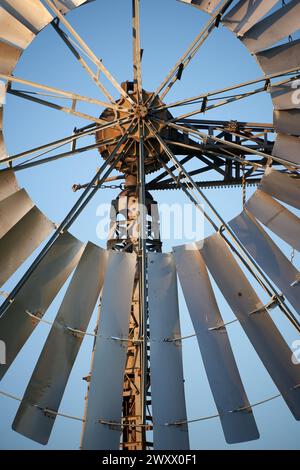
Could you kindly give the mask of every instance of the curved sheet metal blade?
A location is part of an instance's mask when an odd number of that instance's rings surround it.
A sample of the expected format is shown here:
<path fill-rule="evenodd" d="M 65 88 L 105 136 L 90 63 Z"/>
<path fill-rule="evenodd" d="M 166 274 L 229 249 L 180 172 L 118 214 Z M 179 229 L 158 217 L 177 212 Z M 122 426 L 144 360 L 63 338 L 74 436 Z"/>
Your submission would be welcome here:
<path fill-rule="evenodd" d="M 300 138 L 280 133 L 278 133 L 277 136 L 272 153 L 273 155 L 281 158 L 287 161 L 287 162 L 294 163 L 298 165 L 300 164 Z M 275 117 L 275 127 L 278 125 Z M 276 111 L 273 116 L 276 117 Z M 282 113 L 287 111 L 279 111 Z"/>
<path fill-rule="evenodd" d="M 1 287 L 21 265 L 46 238 L 50 234 L 54 227 L 53 223 L 48 220 L 35 205 L 34 207 L 27 212 L 24 217 L 19 220 L 0 240 L 0 285 Z"/>
<path fill-rule="evenodd" d="M 261 190 L 257 190 L 247 202 L 246 207 L 249 212 L 257 219 L 291 246 L 300 252 L 300 219 L 295 215 L 270 196 Z"/>
<path fill-rule="evenodd" d="M 291 70 L 300 69 L 300 40 L 298 39 L 273 48 L 268 49 L 260 52 L 255 55 L 255 57 L 265 74 L 269 75 L 278 73 L 282 73 L 286 71 Z"/>
<path fill-rule="evenodd" d="M 222 20 L 223 24 L 238 36 L 242 36 L 272 9 L 277 2 L 278 4 L 278 0 L 260 0 L 253 2 L 253 0 L 240 0 L 229 12 Z"/>
<path fill-rule="evenodd" d="M 14 173 L 13 170 L 9 170 L 4 172 L 0 172 L 0 201 L 1 201 L 6 198 L 13 194 L 19 190 L 18 184 Z"/>
<path fill-rule="evenodd" d="M 230 444 L 258 439 L 259 435 L 255 421 L 237 366 L 230 343 L 224 323 L 217 304 L 202 255 L 199 251 L 196 244 L 174 248 L 174 252 L 179 278 L 197 337 L 198 342 L 207 376 L 220 418 L 226 442 Z M 235 411 L 245 407 L 246 411 Z"/>
<path fill-rule="evenodd" d="M 233 311 L 265 367 L 284 399 L 296 419 L 300 420 L 300 367 L 292 362 L 292 353 L 286 342 L 280 333 L 249 282 L 220 234 L 215 234 L 205 240 L 201 253 L 209 270 L 223 295 Z"/>
<path fill-rule="evenodd" d="M 166 426 L 166 423 L 187 422 L 182 356 L 182 346 L 181 341 L 166 342 L 166 338 L 172 339 L 181 337 L 178 301 L 177 279 L 174 257 L 170 254 L 148 253 L 148 299 L 150 334 L 151 366 L 151 393 L 153 420 L 154 450 L 189 450 L 188 427 L 186 423 L 179 426 Z"/>
<path fill-rule="evenodd" d="M 32 200 L 29 197 L 25 190 L 21 189 L 10 196 L 1 201 L 0 202 L 0 239 L 18 222 L 19 222 L 21 218 L 25 216 L 34 205 Z"/>
<path fill-rule="evenodd" d="M 261 190 L 285 203 L 298 209 L 300 209 L 300 179 L 293 178 L 288 174 L 281 173 L 271 168 L 267 168 L 259 186 Z"/>
<path fill-rule="evenodd" d="M 47 444 L 55 421 L 55 416 L 49 416 L 42 410 L 47 409 L 57 412 L 59 408 L 70 374 L 80 348 L 84 336 L 73 332 L 67 329 L 68 327 L 85 332 L 87 328 L 103 283 L 107 259 L 107 252 L 88 242 L 72 278 L 46 342 L 33 373 L 12 426 L 15 431 L 41 444 Z"/>
<path fill-rule="evenodd" d="M 0 7 L 0 39 L 7 42 L 12 45 L 17 47 L 21 49 L 24 49 L 31 43 L 35 36 L 35 34 L 31 31 L 19 21 L 10 14 L 2 7 Z"/>
<path fill-rule="evenodd" d="M 59 238 L 28 280 L 7 310 L 0 318 L 0 325 L 1 339 L 5 342 L 7 349 L 6 364 L 0 366 L 0 378 L 3 377 L 26 342 L 37 325 L 39 320 L 35 321 L 25 312 L 28 311 L 40 317 L 42 317 L 53 300 L 79 261 L 83 248 L 83 244 L 70 234 L 66 232 Z"/>
<path fill-rule="evenodd" d="M 275 86 L 270 87 L 270 92 L 273 103 L 275 110 L 292 110 L 294 109 L 298 111 L 300 107 L 300 93 L 299 88 L 300 82 L 297 80 L 291 82 Z M 288 132 L 284 131 L 282 132 L 294 134 L 292 132 L 293 124 L 292 124 L 290 129 L 288 129 Z M 294 133 L 298 136 L 300 132 L 299 125 L 299 115 L 298 117 L 298 132 Z"/>
<path fill-rule="evenodd" d="M 87 408 L 86 420 L 84 424 L 82 442 L 81 446 L 85 450 L 118 450 L 120 446 L 123 386 L 127 351 L 127 341 L 119 341 L 128 338 L 130 314 L 136 265 L 136 255 L 132 253 L 121 253 L 112 251 L 109 255 L 102 296 L 100 320 L 96 341 Z M 111 422 L 116 425 L 106 424 Z"/>
<path fill-rule="evenodd" d="M 4 140 L 3 131 L 3 104 L 0 103 L 0 161 L 6 158 L 7 158 L 7 151 Z M 3 102 L 4 104 L 6 89 L 2 89 L 0 92 L 0 99 L 4 101 Z M 0 201 L 1 199 L 1 185 L 0 187 Z M 1 179 L 1 172 L 0 174 L 0 181 Z M 1 60 L 1 56 L 0 58 Z"/>
<path fill-rule="evenodd" d="M 42 4 L 39 0 L 1 0 L 1 6 L 9 13 L 13 16 L 32 32 L 36 34 L 48 24 L 52 21 L 53 18 L 48 11 Z"/>
<path fill-rule="evenodd" d="M 182 2 L 182 3 L 186 3 L 191 5 L 210 14 L 216 9 L 221 0 L 178 0 Z"/>
<path fill-rule="evenodd" d="M 87 3 L 92 0 L 53 0 L 54 5 L 64 14 L 65 14 L 69 11 L 85 3 Z"/>
<path fill-rule="evenodd" d="M 4 141 L 3 133 L 1 129 L 0 130 L 0 161 L 6 158 L 7 156 L 7 152 L 6 147 Z"/>
<path fill-rule="evenodd" d="M 284 134 L 289 134 L 297 136 L 300 136 L 300 109 L 291 109 L 287 110 L 274 110 L 274 127 L 277 133 Z M 297 151 L 292 152 L 293 157 L 293 161 L 300 162 L 299 155 L 293 153 Z M 299 154 L 300 139 L 298 139 L 298 154 Z M 288 149 L 287 153 L 290 154 L 290 152 Z"/>
<path fill-rule="evenodd" d="M 276 11 L 258 23 L 249 30 L 247 32 L 241 39 L 241 40 L 251 53 L 255 53 L 275 44 L 282 39 L 290 35 L 300 28 L 300 7 L 299 0 L 291 0 L 289 3 L 284 5 Z"/>
<path fill-rule="evenodd" d="M 293 306 L 300 316 L 300 290 L 299 273 L 297 270 L 262 228 L 249 213 L 245 210 L 237 217 L 228 223 L 248 252 L 272 281 L 279 287 L 281 291 Z"/>
<path fill-rule="evenodd" d="M 17 64 L 22 52 L 22 49 L 16 47 L 6 43 L 2 41 L 0 41 L 0 72 L 3 74 L 7 74 L 5 75 L 11 74 Z"/>

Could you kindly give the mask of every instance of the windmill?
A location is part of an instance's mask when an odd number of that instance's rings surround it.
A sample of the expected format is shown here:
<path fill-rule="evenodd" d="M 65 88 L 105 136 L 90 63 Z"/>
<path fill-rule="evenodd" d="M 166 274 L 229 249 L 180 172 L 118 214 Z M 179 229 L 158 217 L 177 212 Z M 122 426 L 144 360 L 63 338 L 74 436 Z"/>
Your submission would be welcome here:
<path fill-rule="evenodd" d="M 119 84 L 66 18 L 69 10 L 91 2 L 80 0 L 1 0 L 0 23 L 0 79 L 6 83 L 3 92 L 85 119 L 90 123 L 70 136 L 15 155 L 7 154 L 2 131 L 3 106 L 1 110 L 0 231 L 0 277 L 2 286 L 38 247 L 43 245 L 37 256 L 0 306 L 0 338 L 7 346 L 6 363 L 0 366 L 0 377 L 4 376 L 67 279 L 71 280 L 22 400 L 13 424 L 14 431 L 45 445 L 49 440 L 68 380 L 99 296 L 101 300 L 92 356 L 81 444 L 83 449 L 189 449 L 189 442 L 182 359 L 182 338 L 179 319 L 177 275 L 181 285 L 197 338 L 204 365 L 226 441 L 236 443 L 258 439 L 259 435 L 253 412 L 239 373 L 227 332 L 212 286 L 213 278 L 246 334 L 295 419 L 300 420 L 300 366 L 291 360 L 291 350 L 268 313 L 276 305 L 299 332 L 300 292 L 299 273 L 274 242 L 265 227 L 299 252 L 299 220 L 292 208 L 300 209 L 299 150 L 299 100 L 295 99 L 295 85 L 299 78 L 300 42 L 290 37 L 300 27 L 300 1 L 260 1 L 181 0 L 209 13 L 208 22 L 154 93 L 143 89 L 141 60 L 139 0 L 132 0 L 133 40 L 133 80 Z M 167 94 L 179 80 L 204 42 L 221 24 L 230 29 L 255 57 L 262 70 L 262 76 L 257 79 L 171 103 L 166 103 Z M 95 135 L 94 149 L 98 149 L 103 159 L 102 165 L 88 184 L 75 186 L 74 190 L 82 193 L 60 225 L 53 224 L 36 206 L 24 189 L 18 187 L 16 172 L 84 151 L 76 144 L 87 135 Z M 22 54 L 40 31 L 50 25 L 104 95 L 103 101 L 27 80 L 12 74 Z M 182 190 L 198 209 L 205 203 L 205 217 L 215 230 L 214 234 L 197 243 L 175 247 L 171 253 L 162 253 L 157 205 L 150 192 L 175 188 Z M 114 169 L 125 182 L 122 191 L 112 203 L 110 234 L 106 250 L 89 242 L 85 244 L 69 233 L 69 229 L 104 183 L 113 180 Z M 270 93 L 274 104 L 274 124 L 201 120 L 195 117 L 210 110 L 264 92 Z M 244 205 L 242 213 L 227 223 L 205 194 L 203 188 L 240 185 L 244 190 L 247 184 L 259 185 L 257 191 Z M 76 104 L 84 102 L 105 107 L 99 118 L 79 111 Z M 60 106 L 44 98 L 45 94 L 70 100 L 71 106 Z M 71 151 L 49 156 L 44 154 L 64 144 L 72 144 Z M 175 117 L 176 107 L 200 104 L 197 109 Z M 119 92 L 119 100 L 114 99 L 102 80 L 103 75 Z M 266 305 L 261 301 L 254 288 L 258 283 L 270 299 Z M 190 172 L 185 165 L 193 159 L 200 162 L 197 170 Z M 40 91 L 34 94 L 18 89 L 20 84 Z M 193 178 L 199 174 L 207 175 L 206 181 L 198 182 Z M 218 180 L 210 178 L 214 174 L 222 175 Z"/>

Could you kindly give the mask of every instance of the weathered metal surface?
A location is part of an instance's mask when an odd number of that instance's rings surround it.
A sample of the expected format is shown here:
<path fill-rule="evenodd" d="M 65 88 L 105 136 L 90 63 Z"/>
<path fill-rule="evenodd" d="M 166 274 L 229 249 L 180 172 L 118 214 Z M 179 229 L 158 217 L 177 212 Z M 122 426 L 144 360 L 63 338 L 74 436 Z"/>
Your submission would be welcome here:
<path fill-rule="evenodd" d="M 93 0 L 53 0 L 54 5 L 61 11 L 61 13 L 65 14 L 69 11 L 80 6 L 81 5 L 85 3 L 87 3 Z"/>
<path fill-rule="evenodd" d="M 0 201 L 8 197 L 19 190 L 18 184 L 13 171 L 11 170 L 7 170 L 9 171 L 1 172 L 0 175 Z"/>
<path fill-rule="evenodd" d="M 241 0 L 237 2 L 237 3 L 222 20 L 223 24 L 238 36 L 242 36 L 252 27 L 265 15 L 269 12 L 278 1 L 279 0 L 260 0 L 253 2 L 253 0 Z"/>
<path fill-rule="evenodd" d="M 276 43 L 282 39 L 288 36 L 300 28 L 300 5 L 298 0 L 293 0 L 283 6 L 251 28 L 241 39 L 243 43 L 249 50 L 252 53 L 260 51 Z"/>
<path fill-rule="evenodd" d="M 178 301 L 177 279 L 175 263 L 172 254 L 148 253 L 148 278 L 149 312 L 151 363 L 151 387 L 153 420 L 154 450 L 189 450 L 188 428 L 186 424 L 175 426 L 166 426 L 167 423 L 183 422 L 187 421 L 185 399 L 181 341 L 166 341 L 167 338 L 173 340 L 181 337 Z"/>
<path fill-rule="evenodd" d="M 300 315 L 300 283 L 296 281 L 299 279 L 299 273 L 297 270 L 262 228 L 248 212 L 244 211 L 229 223 L 230 226 L 246 249 L 257 263 L 273 282 L 279 287 L 281 291 Z"/>
<path fill-rule="evenodd" d="M 218 233 L 204 240 L 204 246 L 200 250 L 208 268 L 224 297 L 235 314 L 262 362 L 287 404 L 296 419 L 300 420 L 300 369 L 298 365 L 294 364 L 291 359 L 292 353 L 286 342 L 280 333 L 235 259 L 224 240 Z"/>
<path fill-rule="evenodd" d="M 300 141 L 299 137 L 296 137 L 280 133 L 278 133 L 277 138 L 275 142 L 272 154 L 275 156 L 279 157 L 288 162 L 294 163 L 298 165 L 300 164 Z"/>
<path fill-rule="evenodd" d="M 180 0 L 181 2 L 189 4 L 208 13 L 212 13 L 217 7 L 219 3 L 220 5 L 221 0 Z"/>
<path fill-rule="evenodd" d="M 294 248 L 300 251 L 300 219 L 295 215 L 266 193 L 258 189 L 251 198 L 247 202 L 246 207 L 253 216 L 286 242 Z"/>
<path fill-rule="evenodd" d="M 285 203 L 298 209 L 300 209 L 300 179 L 294 178 L 290 175 L 281 173 L 271 168 L 267 168 L 264 176 L 261 181 L 259 188 L 261 190 Z"/>
<path fill-rule="evenodd" d="M 2 378 L 13 362 L 17 355 L 24 345 L 37 325 L 39 321 L 34 322 L 26 312 L 27 311 L 38 316 L 42 317 L 64 283 L 67 279 L 78 262 L 82 253 L 83 247 L 82 243 L 67 232 L 66 231 L 58 240 L 38 266 L 9 307 L 0 318 L 0 323 L 1 339 L 8 345 L 7 350 L 6 364 L 1 366 L 0 373 L 0 378 Z"/>
<path fill-rule="evenodd" d="M 243 386 L 227 333 L 226 328 L 218 307 L 204 262 L 196 244 L 179 247 L 173 249 L 180 281 L 196 334 L 207 376 L 220 418 L 225 438 L 227 443 L 236 443 L 257 439 L 259 435 L 246 393 Z M 242 407 L 247 407 L 247 413 L 241 412 L 232 412 Z"/>
<path fill-rule="evenodd" d="M 296 109 L 300 108 L 300 99 L 299 84 L 299 80 L 280 85 L 274 86 L 270 88 L 271 97 L 273 102 L 274 108 L 277 110 L 289 110 Z M 300 132 L 300 127 L 299 116 L 298 119 L 298 132 Z M 287 133 L 293 133 L 291 131 Z"/>
<path fill-rule="evenodd" d="M 4 105 L 0 104 L 0 161 L 7 157 L 7 152 L 6 147 L 4 142 L 3 129 L 3 106 Z M 2 101 L 2 103 L 4 103 L 6 90 L 3 88 L 0 92 L 0 98 Z M 0 199 L 1 197 L 1 187 L 0 189 Z M 1 56 L 0 58 L 1 60 Z"/>
<path fill-rule="evenodd" d="M 289 134 L 297 136 L 300 136 L 300 109 L 291 109 L 287 110 L 274 110 L 274 127 L 277 132 L 283 134 Z M 295 148 L 296 155 L 293 157 L 293 161 L 300 161 L 300 158 L 297 158 L 297 152 Z M 287 150 L 288 156 L 290 151 L 289 148 L 289 144 L 285 144 L 287 145 Z M 298 149 L 300 144 L 300 139 L 298 139 Z M 297 141 L 295 140 L 295 146 Z M 299 155 L 299 148 L 298 153 Z"/>
<path fill-rule="evenodd" d="M 43 5 L 40 0 L 1 0 L 1 6 L 9 13 L 27 28 L 35 34 L 36 34 L 48 24 L 52 21 L 53 17 Z"/>
<path fill-rule="evenodd" d="M 18 222 L 19 222 L 21 218 L 25 216 L 28 212 L 34 205 L 33 201 L 30 198 L 24 189 L 21 189 L 11 195 L 0 202 L 0 239 Z"/>
<path fill-rule="evenodd" d="M 36 206 L 34 206 L 0 239 L 0 285 L 3 285 L 14 273 L 21 265 L 47 237 L 55 226 L 42 214 Z"/>
<path fill-rule="evenodd" d="M 51 416 L 44 412 L 45 408 L 57 412 L 59 408 L 70 374 L 85 335 L 67 330 L 67 327 L 86 332 L 92 314 L 104 280 L 107 258 L 107 252 L 88 242 L 69 285 L 55 320 L 26 390 L 13 424 L 13 429 L 31 439 L 42 444 L 47 444 L 55 421 L 55 415 Z"/>
<path fill-rule="evenodd" d="M 31 43 L 35 36 L 36 35 L 9 13 L 2 7 L 0 7 L 0 39 L 14 46 L 19 48 L 24 49 Z"/>
<path fill-rule="evenodd" d="M 102 298 L 100 319 L 97 337 L 90 385 L 86 419 L 84 426 L 82 442 L 82 448 L 86 450 L 118 450 L 120 445 L 123 387 L 128 335 L 130 313 L 136 264 L 136 254 L 111 252 L 109 258 L 104 283 Z"/>
<path fill-rule="evenodd" d="M 267 74 L 272 74 L 281 73 L 286 71 L 300 68 L 300 40 L 296 40 L 289 42 L 287 42 L 282 45 L 265 50 L 260 52 L 255 55 L 255 57 L 263 71 Z"/>
<path fill-rule="evenodd" d="M 3 74 L 11 74 L 17 64 L 22 52 L 22 49 L 16 47 L 6 43 L 2 41 L 0 41 L 0 72 Z"/>

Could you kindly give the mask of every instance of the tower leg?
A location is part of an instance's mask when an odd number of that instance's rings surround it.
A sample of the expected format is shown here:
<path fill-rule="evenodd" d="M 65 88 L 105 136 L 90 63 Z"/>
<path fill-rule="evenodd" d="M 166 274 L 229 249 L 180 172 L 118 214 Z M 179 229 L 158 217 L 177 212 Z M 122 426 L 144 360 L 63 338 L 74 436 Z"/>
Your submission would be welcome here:
<path fill-rule="evenodd" d="M 121 447 L 125 450 L 144 450 L 152 446 L 147 440 L 147 430 L 152 430 L 150 380 L 150 360 L 148 348 L 146 346 L 146 361 L 144 357 L 143 344 L 141 336 L 141 330 L 140 273 L 141 269 L 138 263 L 132 301 L 129 329 L 127 357 L 124 379 L 123 404 L 123 426 Z M 108 249 L 123 251 L 138 252 L 139 246 L 138 233 L 139 229 L 137 225 L 139 216 L 137 183 L 135 175 L 131 175 L 126 178 L 125 190 L 112 203 L 112 213 L 110 237 L 108 241 Z M 146 242 L 146 251 L 161 251 L 161 243 L 157 228 L 159 227 L 157 205 L 148 192 L 146 196 L 147 216 L 147 228 L 148 238 Z M 149 335 L 147 321 L 145 327 L 147 344 Z"/>

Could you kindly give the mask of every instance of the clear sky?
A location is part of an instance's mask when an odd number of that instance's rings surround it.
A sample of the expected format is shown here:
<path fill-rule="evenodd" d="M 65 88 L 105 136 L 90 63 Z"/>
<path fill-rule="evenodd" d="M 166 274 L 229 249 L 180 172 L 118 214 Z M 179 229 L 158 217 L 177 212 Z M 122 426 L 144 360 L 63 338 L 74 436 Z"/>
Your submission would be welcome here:
<path fill-rule="evenodd" d="M 141 14 L 143 58 L 143 85 L 146 90 L 154 90 L 203 26 L 208 17 L 196 9 L 173 0 L 141 0 Z M 131 21 L 131 0 L 98 0 L 69 14 L 68 19 L 117 79 L 121 82 L 132 78 Z M 184 98 L 258 77 L 262 75 L 257 64 L 240 42 L 221 26 L 205 43 L 181 80 L 170 93 L 167 101 Z M 25 187 L 38 206 L 51 220 L 60 221 L 78 197 L 72 191 L 72 184 L 88 182 L 102 162 L 97 150 L 17 174 L 20 186 Z M 41 33 L 24 54 L 15 71 L 16 76 L 94 97 L 103 98 L 95 86 L 50 26 Z M 197 449 L 300 449 L 300 424 L 294 420 L 282 398 L 253 409 L 261 435 L 260 440 L 241 445 L 227 446 L 218 419 L 191 424 L 190 429 L 191 447 Z M 88 122 L 10 96 L 7 101 L 5 119 L 5 134 L 10 155 L 71 134 L 75 126 L 83 126 Z M 18 407 L 18 403 L 0 396 L 0 449 L 78 449 L 81 427 L 79 422 L 58 417 L 48 447 L 43 447 L 13 432 L 10 427 Z M 237 361 L 251 404 L 276 394 L 277 390 L 239 325 L 234 323 L 228 330 Z M 215 414 L 216 410 L 209 388 L 196 340 L 192 337 L 183 344 L 187 406 L 189 419 Z M 0 389 L 22 397 L 49 330 L 47 325 L 40 324 L 24 348 L 0 385 Z M 82 379 L 89 371 L 92 338 L 86 337 L 72 373 L 60 410 L 79 417 L 83 415 L 86 384 Z M 272 104 L 269 96 L 265 94 L 216 110 L 204 118 L 265 122 L 272 122 Z M 96 211 L 99 203 L 109 203 L 119 192 L 115 190 L 104 190 L 99 192 L 70 231 L 84 241 L 89 240 L 104 246 L 105 242 L 97 240 L 96 229 L 98 221 Z M 227 221 L 242 210 L 241 189 L 206 190 L 207 194 Z M 279 311 L 274 310 L 271 315 L 291 346 L 298 337 Z M 159 203 L 185 202 L 184 195 L 174 191 L 152 193 Z M 182 334 L 187 336 L 193 332 L 183 297 L 180 292 Z M 44 318 L 50 321 L 54 319 L 67 286 L 64 286 Z M 216 293 L 225 322 L 234 316 L 216 288 Z M 33 258 L 32 256 L 3 288 L 10 290 Z M 185 240 L 176 241 L 172 239 L 165 242 L 164 250 L 169 252 L 174 244 L 183 244 Z M 81 108 L 97 116 L 102 112 L 94 106 L 84 106 Z M 284 244 L 275 239 L 289 258 L 292 251 Z M 93 330 L 95 323 L 95 314 L 88 329 Z M 295 263 L 299 267 L 299 258 L 296 254 Z M 206 225 L 206 235 L 212 232 Z"/>

